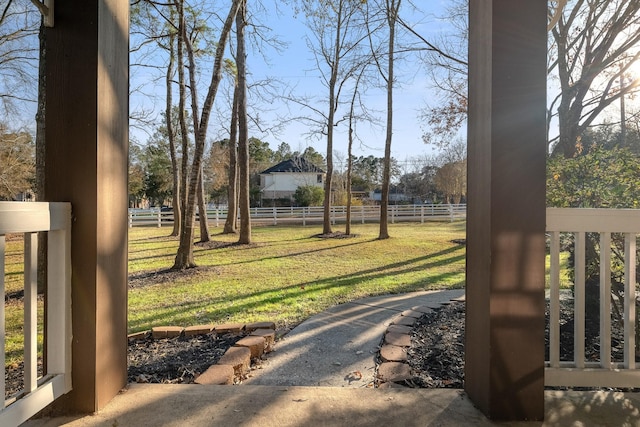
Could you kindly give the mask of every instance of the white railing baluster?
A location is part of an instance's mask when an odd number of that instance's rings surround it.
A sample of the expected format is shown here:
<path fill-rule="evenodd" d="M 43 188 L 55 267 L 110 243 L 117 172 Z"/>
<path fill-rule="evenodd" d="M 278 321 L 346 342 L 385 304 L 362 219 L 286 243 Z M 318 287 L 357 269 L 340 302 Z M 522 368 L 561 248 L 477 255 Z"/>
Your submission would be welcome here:
<path fill-rule="evenodd" d="M 611 369 L 611 232 L 600 233 L 600 300 L 600 359 L 601 367 L 605 369 Z"/>
<path fill-rule="evenodd" d="M 61 396 L 71 390 L 71 346 L 72 342 L 71 325 L 71 253 L 70 249 L 71 209 L 69 203 L 42 203 L 0 202 L 0 287 L 0 297 L 5 298 L 5 274 L 4 261 L 6 245 L 5 235 L 14 233 L 23 235 L 24 243 L 23 264 L 24 268 L 24 325 L 23 329 L 24 343 L 24 383 L 20 391 L 14 394 L 8 399 L 4 399 L 6 388 L 5 378 L 6 368 L 6 357 L 4 351 L 0 351 L 0 363 L 3 367 L 3 374 L 0 379 L 0 389 L 3 397 L 3 404 L 0 408 L 0 425 L 19 425 Z M 41 231 L 48 231 L 48 256 L 47 297 L 45 301 L 45 327 L 47 331 L 46 354 L 47 365 L 42 378 L 38 378 L 38 350 L 37 346 L 38 330 L 37 269 L 37 233 Z M 5 308 L 3 303 L 0 307 L 0 347 L 4 348 L 6 335 Z"/>
<path fill-rule="evenodd" d="M 551 256 L 550 299 L 556 298 L 553 288 L 555 279 L 555 262 L 554 233 L 567 232 L 575 235 L 574 308 L 574 362 L 560 362 L 558 367 L 553 360 L 555 356 L 551 347 L 545 375 L 545 385 L 550 386 L 599 387 L 618 387 L 622 388 L 637 387 L 640 382 L 640 372 L 635 361 L 636 327 L 636 265 L 637 253 L 636 240 L 640 232 L 640 210 L 630 209 L 566 209 L 548 208 L 547 213 L 547 231 L 551 237 Z M 585 264 L 585 245 L 586 233 L 599 233 L 600 237 L 600 348 L 599 361 L 585 361 Z M 624 362 L 614 361 L 611 348 L 612 327 L 612 298 L 611 289 L 613 233 L 620 233 L 624 238 L 624 337 Z M 553 336 L 554 316 L 552 308 L 551 313 L 550 337 Z M 551 308 L 555 304 L 551 300 Z"/>
<path fill-rule="evenodd" d="M 585 283 L 585 243 L 586 233 L 582 231 L 575 233 L 575 256 L 574 263 L 575 267 L 574 278 L 574 359 L 576 367 L 581 369 L 585 367 L 585 304 L 586 300 Z"/>
<path fill-rule="evenodd" d="M 38 325 L 37 320 L 37 233 L 24 233 L 24 338 L 24 390 L 28 392 L 34 391 L 37 387 L 37 329 Z"/>
<path fill-rule="evenodd" d="M 71 237 L 70 228 L 48 232 L 48 277 L 47 282 L 48 290 L 47 294 L 48 304 L 54 307 L 66 307 L 66 310 L 47 310 L 47 320 L 49 327 L 47 337 L 47 374 L 53 374 L 66 373 L 65 382 L 70 389 L 71 383 L 71 283 Z M 58 337 L 68 337 L 66 342 Z"/>
<path fill-rule="evenodd" d="M 6 388 L 5 379 L 6 368 L 5 357 L 5 340 L 6 336 L 5 311 L 5 262 L 6 240 L 4 235 L 0 235 L 0 298 L 2 298 L 2 304 L 0 304 L 0 350 L 0 365 L 3 369 L 3 373 L 0 377 L 0 390 L 2 401 L 2 405 L 0 405 L 0 409 L 4 408 L 6 404 L 5 399 L 5 392 Z"/>
<path fill-rule="evenodd" d="M 559 330 L 560 326 L 560 305 L 559 280 L 560 274 L 559 247 L 560 245 L 559 232 L 553 231 L 550 237 L 550 310 L 549 333 L 549 346 L 550 366 L 555 368 L 559 367 L 560 361 L 560 334 Z"/>
<path fill-rule="evenodd" d="M 627 369 L 635 369 L 635 327 L 636 315 L 635 311 L 636 297 L 636 235 L 631 233 L 625 233 L 625 263 L 624 316 L 624 330 L 625 334 L 624 349 L 624 364 Z"/>

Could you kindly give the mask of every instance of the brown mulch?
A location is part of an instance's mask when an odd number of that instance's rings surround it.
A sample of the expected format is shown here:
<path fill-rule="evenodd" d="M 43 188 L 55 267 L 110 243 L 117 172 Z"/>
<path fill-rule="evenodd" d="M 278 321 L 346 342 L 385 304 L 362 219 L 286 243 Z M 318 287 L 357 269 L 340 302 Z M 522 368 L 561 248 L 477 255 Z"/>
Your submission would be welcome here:
<path fill-rule="evenodd" d="M 168 339 L 155 339 L 148 337 L 142 340 L 131 340 L 128 347 L 128 382 L 173 384 L 180 383 L 191 383 L 212 365 L 217 363 L 227 350 L 235 344 L 242 337 L 230 334 L 219 336 L 210 334 L 192 337 L 180 337 Z"/>
<path fill-rule="evenodd" d="M 463 388 L 464 380 L 464 334 L 465 326 L 464 303 L 451 303 L 429 313 L 420 318 L 414 326 L 411 336 L 412 345 L 408 351 L 408 362 L 414 373 L 414 377 L 407 381 L 407 385 L 418 388 Z"/>

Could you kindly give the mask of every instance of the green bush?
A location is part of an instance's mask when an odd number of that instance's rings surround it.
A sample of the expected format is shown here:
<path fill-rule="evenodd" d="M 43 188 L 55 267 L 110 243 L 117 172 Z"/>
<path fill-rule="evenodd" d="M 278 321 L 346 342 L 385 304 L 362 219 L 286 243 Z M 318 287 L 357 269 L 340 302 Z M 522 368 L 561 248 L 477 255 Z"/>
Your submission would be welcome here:
<path fill-rule="evenodd" d="M 311 185 L 307 185 L 305 186 L 301 186 L 297 188 L 294 194 L 294 200 L 297 206 L 305 207 L 312 206 L 319 206 L 323 204 L 324 194 L 324 190 L 319 187 Z"/>

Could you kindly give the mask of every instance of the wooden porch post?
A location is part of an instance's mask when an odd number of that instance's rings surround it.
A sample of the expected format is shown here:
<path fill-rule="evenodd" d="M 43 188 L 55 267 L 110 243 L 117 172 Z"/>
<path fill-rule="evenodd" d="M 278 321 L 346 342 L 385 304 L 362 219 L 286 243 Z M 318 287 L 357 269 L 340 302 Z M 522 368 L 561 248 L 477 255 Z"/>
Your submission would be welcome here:
<path fill-rule="evenodd" d="M 466 356 L 465 389 L 472 400 L 489 418 L 500 420 L 541 420 L 544 415 L 544 278 L 545 258 L 546 52 L 547 0 L 470 0 L 468 171 L 467 273 L 466 282 Z"/>
<path fill-rule="evenodd" d="M 55 27 L 47 29 L 46 80 L 46 117 L 45 196 L 48 201 L 69 201 L 72 205 L 72 314 L 73 327 L 72 366 L 73 391 L 56 403 L 56 412 L 93 412 L 103 407 L 126 384 L 127 318 L 127 176 L 128 138 L 128 0 L 76 0 L 55 2 Z"/>

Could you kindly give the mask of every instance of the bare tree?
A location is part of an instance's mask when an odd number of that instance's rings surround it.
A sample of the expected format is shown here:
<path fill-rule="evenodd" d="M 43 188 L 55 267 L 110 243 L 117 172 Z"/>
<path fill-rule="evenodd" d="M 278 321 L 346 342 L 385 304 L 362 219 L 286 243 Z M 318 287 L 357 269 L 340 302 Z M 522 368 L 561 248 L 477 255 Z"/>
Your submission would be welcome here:
<path fill-rule="evenodd" d="M 360 100 L 361 83 L 368 69 L 368 64 L 364 63 L 356 77 L 352 92 L 351 100 L 349 105 L 348 122 L 348 141 L 347 162 L 345 186 L 347 196 L 346 205 L 346 217 L 345 234 L 350 235 L 351 233 L 352 194 L 352 180 L 353 152 L 353 146 L 356 135 L 356 124 L 358 119 L 371 120 L 366 109 Z M 363 113 L 360 118 L 356 113 L 356 106 L 359 105 L 360 109 Z"/>
<path fill-rule="evenodd" d="M 229 152 L 228 156 L 229 161 L 228 168 L 228 206 L 227 215 L 223 232 L 227 234 L 237 233 L 238 229 L 237 225 L 238 209 L 238 184 L 239 180 L 238 161 L 238 106 L 239 88 L 237 78 L 237 68 L 234 66 L 230 72 L 233 78 L 234 84 L 229 140 Z"/>
<path fill-rule="evenodd" d="M 550 3 L 550 37 L 548 73 L 551 82 L 557 85 L 550 88 L 552 96 L 547 117 L 549 134 L 548 141 L 554 152 L 569 157 L 574 156 L 580 147 L 580 139 L 585 130 L 597 123 L 607 109 L 625 97 L 638 91 L 640 84 L 640 77 L 626 78 L 633 63 L 640 60 L 640 0 L 563 0 Z M 425 133 L 425 142 L 448 143 L 466 120 L 467 102 L 466 92 L 467 66 L 466 59 L 468 2 L 463 0 L 451 0 L 446 11 L 451 26 L 451 32 L 440 38 L 431 40 L 411 30 L 410 22 L 404 26 L 422 42 L 426 53 L 424 57 L 432 83 L 438 95 L 438 103 L 426 109 L 423 118 L 428 129 Z M 552 134 L 557 122 L 557 136 Z"/>
<path fill-rule="evenodd" d="M 38 63 L 40 52 L 38 44 L 34 42 L 38 35 L 41 22 L 40 11 L 29 2 L 22 0 L 8 0 L 0 6 L 0 108 L 3 112 L 2 116 L 9 117 L 25 110 L 29 105 L 34 104 L 37 98 L 37 89 Z"/>
<path fill-rule="evenodd" d="M 373 3 L 373 13 L 368 17 L 367 22 L 369 29 L 369 37 L 372 55 L 380 75 L 384 82 L 386 91 L 386 124 L 384 157 L 379 228 L 379 239 L 386 239 L 390 237 L 388 231 L 388 214 L 389 194 L 391 175 L 391 150 L 393 130 L 393 93 L 396 80 L 394 73 L 394 67 L 396 59 L 397 28 L 399 13 L 402 2 L 401 0 L 381 0 Z M 386 42 L 386 48 L 380 51 L 374 40 L 373 34 L 377 31 L 378 21 L 384 22 Z"/>
<path fill-rule="evenodd" d="M 629 80 L 622 78 L 640 57 L 640 0 L 619 0 L 599 1 L 577 0 L 568 3 L 551 32 L 554 42 L 548 72 L 558 79 L 560 91 L 551 103 L 548 116 L 550 121 L 557 112 L 559 134 L 556 138 L 550 138 L 554 153 L 561 153 L 568 158 L 573 157 L 579 149 L 581 136 L 606 108 L 623 97 L 638 90 L 640 83 L 640 75 Z"/>
<path fill-rule="evenodd" d="M 236 19 L 237 47 L 237 97 L 238 143 L 239 187 L 239 202 L 240 224 L 239 243 L 244 244 L 251 244 L 250 192 L 249 161 L 249 148 L 247 119 L 246 88 L 246 78 L 247 74 L 246 69 L 245 31 L 246 21 L 246 0 L 241 0 L 239 9 Z"/>
<path fill-rule="evenodd" d="M 174 221 L 171 236 L 179 236 L 181 231 L 182 223 L 182 207 L 181 200 L 182 188 L 180 184 L 180 172 L 181 168 L 179 166 L 176 145 L 175 131 L 173 125 L 173 116 L 172 112 L 173 104 L 173 88 L 175 49 L 176 36 L 175 31 L 171 31 L 168 38 L 169 58 L 166 71 L 166 102 L 165 117 L 167 133 L 167 137 L 169 142 L 170 156 L 172 168 L 172 174 L 173 190 L 172 192 Z"/>
<path fill-rule="evenodd" d="M 305 119 L 320 124 L 320 131 L 326 138 L 327 143 L 326 156 L 327 171 L 324 186 L 323 234 L 332 234 L 331 215 L 332 180 L 334 166 L 333 161 L 334 129 L 343 119 L 335 115 L 342 102 L 341 96 L 344 86 L 361 67 L 362 61 L 362 42 L 368 37 L 364 20 L 364 2 L 357 0 L 335 0 L 331 1 L 301 0 L 300 4 L 307 18 L 307 24 L 314 39 L 308 39 L 308 45 L 314 54 L 316 65 L 321 74 L 322 81 L 328 91 L 326 112 L 316 108 L 312 100 L 293 100 L 317 114 L 320 119 Z"/>
<path fill-rule="evenodd" d="M 192 107 L 194 124 L 195 142 L 194 152 L 189 175 L 189 184 L 187 190 L 187 202 L 185 211 L 183 228 L 180 237 L 180 241 L 173 268 L 178 269 L 190 268 L 195 266 L 193 255 L 193 243 L 195 207 L 202 161 L 211 110 L 221 78 L 221 72 L 223 64 L 223 57 L 233 22 L 240 6 L 240 0 L 234 0 L 232 3 L 220 33 L 219 39 L 216 45 L 212 77 L 202 108 L 202 114 L 199 113 L 198 100 L 196 89 L 197 84 L 195 72 L 195 59 L 193 46 L 184 33 L 184 18 L 181 18 L 182 36 L 185 40 L 185 44 L 189 60 Z"/>
<path fill-rule="evenodd" d="M 467 188 L 467 165 L 466 142 L 460 139 L 458 139 L 444 149 L 437 158 L 439 166 L 435 174 L 435 187 L 446 196 L 447 202 L 460 203 L 462 197 L 466 196 Z"/>

